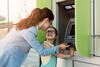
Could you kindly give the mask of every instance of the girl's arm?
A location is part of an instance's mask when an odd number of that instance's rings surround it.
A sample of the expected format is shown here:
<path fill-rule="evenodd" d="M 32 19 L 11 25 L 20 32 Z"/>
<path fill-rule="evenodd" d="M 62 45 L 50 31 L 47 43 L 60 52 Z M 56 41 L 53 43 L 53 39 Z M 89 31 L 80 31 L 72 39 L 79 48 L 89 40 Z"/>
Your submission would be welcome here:
<path fill-rule="evenodd" d="M 55 56 L 62 58 L 68 58 L 72 56 L 70 54 L 66 54 L 58 53 L 60 54 L 55 54 Z"/>
<path fill-rule="evenodd" d="M 74 48 L 70 48 L 69 53 L 65 54 L 66 53 L 60 53 L 54 55 L 61 58 L 68 58 L 73 56 L 74 54 Z"/>

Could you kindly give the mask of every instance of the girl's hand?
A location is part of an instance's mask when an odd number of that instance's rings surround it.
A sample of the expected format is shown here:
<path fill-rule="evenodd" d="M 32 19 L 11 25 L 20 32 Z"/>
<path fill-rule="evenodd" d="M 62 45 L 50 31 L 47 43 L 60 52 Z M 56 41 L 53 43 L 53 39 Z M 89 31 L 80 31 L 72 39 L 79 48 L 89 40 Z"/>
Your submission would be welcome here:
<path fill-rule="evenodd" d="M 74 56 L 74 48 L 70 48 L 69 52 L 71 56 Z"/>

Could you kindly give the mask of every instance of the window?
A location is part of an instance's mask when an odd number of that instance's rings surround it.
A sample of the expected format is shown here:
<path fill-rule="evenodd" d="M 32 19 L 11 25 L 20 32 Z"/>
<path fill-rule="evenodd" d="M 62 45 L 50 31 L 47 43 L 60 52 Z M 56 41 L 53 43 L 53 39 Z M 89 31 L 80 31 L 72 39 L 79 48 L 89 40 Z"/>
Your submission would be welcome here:
<path fill-rule="evenodd" d="M 7 8 L 8 4 L 8 0 L 0 0 L 0 40 L 2 38 L 7 34 L 8 30 L 8 24 L 9 26 L 8 17 L 8 6 Z"/>
<path fill-rule="evenodd" d="M 0 39 L 4 37 L 8 32 L 13 25 L 14 24 L 18 22 L 21 18 L 27 17 L 32 10 L 36 7 L 36 6 L 35 2 L 36 4 L 35 0 L 0 0 Z M 39 55 L 32 49 L 29 53 L 28 58 L 27 56 L 26 60 L 21 67 L 39 67 Z"/>

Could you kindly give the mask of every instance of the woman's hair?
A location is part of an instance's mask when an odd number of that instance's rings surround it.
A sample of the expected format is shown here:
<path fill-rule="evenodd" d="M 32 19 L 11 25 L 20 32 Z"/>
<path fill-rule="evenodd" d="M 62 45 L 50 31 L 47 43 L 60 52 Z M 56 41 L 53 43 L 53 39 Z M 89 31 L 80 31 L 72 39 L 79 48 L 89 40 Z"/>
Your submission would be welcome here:
<path fill-rule="evenodd" d="M 46 18 L 50 19 L 49 20 L 49 21 L 54 19 L 54 16 L 51 10 L 47 8 L 39 9 L 41 8 L 38 8 L 34 9 L 28 17 L 21 20 L 16 24 L 15 25 L 16 29 L 19 30 L 26 29 L 32 26 L 38 25 L 38 24 Z"/>

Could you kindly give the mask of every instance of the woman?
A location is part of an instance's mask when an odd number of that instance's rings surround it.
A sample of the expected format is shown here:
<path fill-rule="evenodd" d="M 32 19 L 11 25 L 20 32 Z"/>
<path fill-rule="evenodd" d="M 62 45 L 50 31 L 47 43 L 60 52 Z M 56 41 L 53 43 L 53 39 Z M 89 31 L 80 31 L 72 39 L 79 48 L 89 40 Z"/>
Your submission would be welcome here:
<path fill-rule="evenodd" d="M 42 62 L 41 67 L 56 67 L 57 61 L 57 57 L 66 58 L 72 57 L 74 54 L 74 49 L 72 48 L 70 48 L 69 53 L 60 53 L 53 55 L 45 56 L 41 56 L 41 60 Z M 46 35 L 46 41 L 44 41 L 43 45 L 45 48 L 49 48 L 55 46 L 55 44 L 54 46 L 57 35 L 57 30 L 53 27 L 49 27 L 51 28 L 48 28 Z M 68 45 L 68 47 L 69 47 L 69 46 Z"/>
<path fill-rule="evenodd" d="M 15 24 L 14 28 L 12 28 L 10 32 L 1 40 L 0 41 L 0 67 L 20 67 L 22 63 L 25 59 L 27 56 L 29 52 L 30 48 L 34 48 L 38 53 L 44 56 L 47 56 L 53 54 L 59 53 L 59 49 L 65 49 L 66 47 L 65 45 L 61 44 L 61 45 L 50 48 L 45 48 L 38 42 L 36 38 L 37 36 L 37 32 L 39 29 L 44 30 L 45 30 L 51 25 L 54 18 L 52 11 L 47 8 L 42 8 L 44 9 L 35 8 L 37 9 L 34 9 L 30 15 L 26 18 L 23 19 L 16 24 Z"/>

